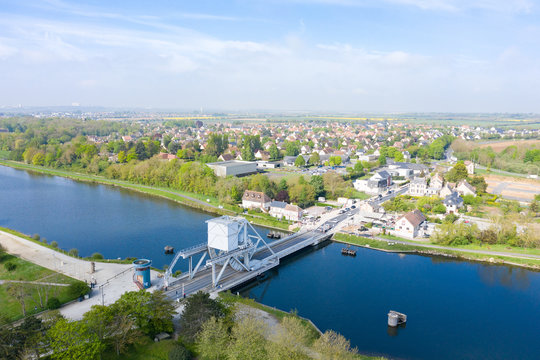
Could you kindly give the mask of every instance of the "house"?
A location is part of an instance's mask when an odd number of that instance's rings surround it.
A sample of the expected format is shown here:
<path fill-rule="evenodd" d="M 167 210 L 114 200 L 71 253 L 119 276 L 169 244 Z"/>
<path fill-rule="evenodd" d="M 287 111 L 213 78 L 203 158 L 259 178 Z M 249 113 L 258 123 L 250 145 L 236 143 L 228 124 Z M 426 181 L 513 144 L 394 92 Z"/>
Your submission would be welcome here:
<path fill-rule="evenodd" d="M 294 166 L 296 158 L 296 156 L 285 156 L 283 159 L 283 164 L 286 166 Z"/>
<path fill-rule="evenodd" d="M 253 191 L 249 190 L 246 190 L 242 198 L 242 207 L 248 209 L 256 209 L 258 208 L 264 210 L 268 210 L 272 201 L 267 195 L 262 192 Z"/>
<path fill-rule="evenodd" d="M 399 218 L 398 219 L 395 224 L 395 231 L 396 235 L 408 238 L 413 238 L 417 236 L 422 225 L 426 220 L 425 216 L 423 214 L 420 210 L 415 209 Z"/>
<path fill-rule="evenodd" d="M 160 153 L 156 155 L 157 158 L 161 160 L 169 160 L 177 159 L 177 156 L 173 154 L 164 153 Z"/>
<path fill-rule="evenodd" d="M 294 221 L 298 221 L 301 219 L 303 211 L 299 206 L 290 204 L 280 201 L 272 201 L 270 204 L 270 208 L 269 213 L 270 215 L 279 219 L 283 218 L 287 220 Z"/>
<path fill-rule="evenodd" d="M 234 160 L 234 156 L 232 154 L 228 153 L 229 154 L 221 154 L 218 158 L 219 161 L 229 161 Z"/>
<path fill-rule="evenodd" d="M 446 196 L 444 200 L 443 201 L 444 206 L 446 207 L 446 211 L 448 214 L 453 213 L 457 213 L 459 209 L 463 207 L 464 203 L 464 202 L 460 195 L 456 192 L 452 192 L 450 195 Z"/>
<path fill-rule="evenodd" d="M 425 178 L 413 178 L 415 179 L 411 180 L 408 192 L 410 196 L 425 196 L 427 192 L 427 182 Z"/>
<path fill-rule="evenodd" d="M 468 160 L 464 161 L 464 163 L 465 167 L 466 165 L 467 172 L 469 175 L 473 175 L 475 170 L 475 164 L 471 161 Z"/>
<path fill-rule="evenodd" d="M 476 188 L 471 185 L 464 179 L 465 180 L 460 181 L 456 187 L 455 190 L 462 196 L 468 195 L 472 195 L 476 198 Z"/>
<path fill-rule="evenodd" d="M 386 171 L 380 171 L 376 173 L 371 177 L 367 180 L 360 180 L 358 179 L 353 182 L 353 185 L 356 190 L 365 192 L 369 194 L 379 194 L 385 192 L 392 183 L 392 178 L 390 174 Z"/>
<path fill-rule="evenodd" d="M 441 189 L 439 191 L 439 195 L 442 199 L 443 198 L 453 193 L 455 191 L 451 188 L 450 184 L 446 183 L 445 183 Z"/>
<path fill-rule="evenodd" d="M 431 179 L 430 183 L 430 187 L 431 187 L 438 190 L 442 189 L 444 184 L 444 180 L 442 176 L 438 173 L 436 173 Z"/>
<path fill-rule="evenodd" d="M 260 150 L 259 150 L 254 154 L 255 158 L 263 160 L 268 160 L 270 159 L 270 155 L 268 151 Z"/>

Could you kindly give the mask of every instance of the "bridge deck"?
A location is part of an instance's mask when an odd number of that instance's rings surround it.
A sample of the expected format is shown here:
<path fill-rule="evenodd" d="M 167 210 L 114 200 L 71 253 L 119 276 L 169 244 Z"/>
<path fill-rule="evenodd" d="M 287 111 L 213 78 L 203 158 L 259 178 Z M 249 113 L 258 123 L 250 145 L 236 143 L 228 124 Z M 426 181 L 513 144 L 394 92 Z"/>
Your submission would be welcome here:
<path fill-rule="evenodd" d="M 208 291 L 212 290 L 219 291 L 223 291 L 242 284 L 278 265 L 281 258 L 300 250 L 310 245 L 316 244 L 330 235 L 317 231 L 313 231 L 299 234 L 294 234 L 288 237 L 272 242 L 268 244 L 277 256 L 276 262 L 269 263 L 259 269 L 252 271 L 237 271 L 229 267 L 226 268 L 221 278 L 217 289 L 212 289 L 212 271 L 211 267 L 205 267 L 195 274 L 192 280 L 186 275 L 171 283 L 167 291 L 168 296 L 175 298 L 182 296 L 182 285 L 186 295 L 201 291 Z M 271 257 L 272 253 L 268 248 L 264 247 L 255 253 L 252 259 L 262 261 Z M 215 265 L 216 274 L 222 270 L 222 265 Z"/>

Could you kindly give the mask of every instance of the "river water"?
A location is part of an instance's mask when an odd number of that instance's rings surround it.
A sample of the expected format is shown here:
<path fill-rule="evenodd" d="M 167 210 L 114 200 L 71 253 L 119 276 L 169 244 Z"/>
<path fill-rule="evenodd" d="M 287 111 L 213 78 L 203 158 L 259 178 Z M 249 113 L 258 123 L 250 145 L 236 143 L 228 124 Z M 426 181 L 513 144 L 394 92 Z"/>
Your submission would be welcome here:
<path fill-rule="evenodd" d="M 309 318 L 322 330 L 333 329 L 341 333 L 364 353 L 399 359 L 540 359 L 540 273 L 513 267 L 450 260 L 446 258 L 393 254 L 359 248 L 356 258 L 341 256 L 342 244 L 326 243 L 283 260 L 279 268 L 269 272 L 265 278 L 237 290 L 243 295 L 286 311 L 295 309 L 299 315 Z M 213 216 L 165 200 L 106 186 L 81 183 L 61 178 L 33 174 L 0 166 L 0 226 L 10 227 L 28 234 L 38 233 L 51 241 L 55 239 L 63 249 L 77 248 L 84 257 L 97 251 L 110 258 L 133 256 L 151 258 L 157 268 L 170 262 L 171 257 L 163 254 L 165 244 L 181 248 L 206 241 L 206 220 Z M 405 328 L 388 329 L 385 316 L 390 309 L 408 314 L 408 322 Z M 257 228 L 264 236 L 268 230 Z"/>

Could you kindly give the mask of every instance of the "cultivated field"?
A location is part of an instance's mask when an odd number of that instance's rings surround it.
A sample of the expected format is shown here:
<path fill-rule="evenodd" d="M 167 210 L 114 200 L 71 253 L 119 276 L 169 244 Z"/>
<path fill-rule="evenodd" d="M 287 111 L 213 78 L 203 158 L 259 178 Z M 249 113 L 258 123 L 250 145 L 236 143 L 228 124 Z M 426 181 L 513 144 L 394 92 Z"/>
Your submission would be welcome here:
<path fill-rule="evenodd" d="M 532 139 L 528 140 L 509 140 L 497 141 L 480 144 L 478 147 L 483 148 L 491 147 L 494 151 L 498 153 L 502 151 L 508 147 L 514 145 L 531 146 L 536 145 L 536 147 L 540 147 L 540 140 L 536 139 Z"/>

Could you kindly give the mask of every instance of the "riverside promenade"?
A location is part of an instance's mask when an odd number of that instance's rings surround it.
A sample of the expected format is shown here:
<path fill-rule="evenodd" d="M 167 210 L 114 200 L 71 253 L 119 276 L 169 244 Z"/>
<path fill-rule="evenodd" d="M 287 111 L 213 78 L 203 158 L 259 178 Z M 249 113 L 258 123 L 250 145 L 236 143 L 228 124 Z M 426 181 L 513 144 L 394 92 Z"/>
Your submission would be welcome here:
<path fill-rule="evenodd" d="M 95 272 L 91 274 L 91 262 L 86 260 L 72 257 L 15 235 L 0 230 L 0 242 L 7 252 L 28 261 L 73 278 L 89 283 L 94 279 L 97 284 L 90 294 L 90 298 L 79 302 L 73 302 L 63 307 L 59 310 L 65 317 L 76 320 L 81 319 L 83 314 L 90 309 L 92 305 L 103 304 L 107 305 L 113 303 L 125 292 L 138 290 L 132 279 L 134 267 L 130 264 L 123 264 L 95 262 Z M 152 282 L 157 284 L 157 272 L 152 271 Z"/>

